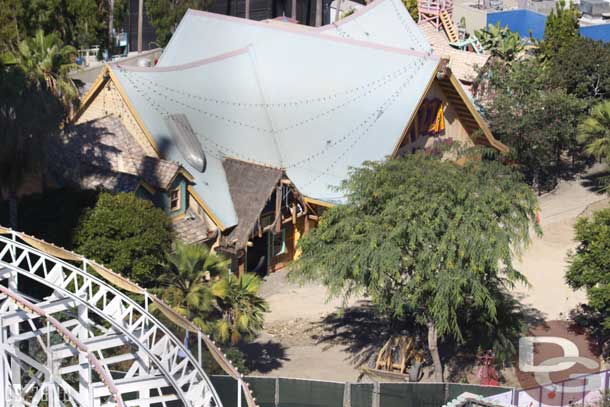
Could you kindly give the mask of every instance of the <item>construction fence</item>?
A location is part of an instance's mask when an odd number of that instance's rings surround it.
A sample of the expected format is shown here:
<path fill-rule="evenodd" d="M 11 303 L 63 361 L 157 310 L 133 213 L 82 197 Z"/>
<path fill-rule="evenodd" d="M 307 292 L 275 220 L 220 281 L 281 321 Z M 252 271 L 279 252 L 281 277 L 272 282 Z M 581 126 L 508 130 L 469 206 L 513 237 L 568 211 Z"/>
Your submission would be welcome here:
<path fill-rule="evenodd" d="M 485 396 L 490 396 L 511 391 L 511 388 L 448 383 L 352 383 L 286 378 L 262 377 L 247 377 L 245 379 L 253 392 L 257 404 L 263 407 L 420 407 L 441 407 L 447 402 L 456 398 L 464 392 L 468 392 Z M 239 406 L 237 381 L 229 376 L 211 376 L 211 380 L 219 395 L 225 407 Z M 243 395 L 240 403 L 245 406 Z"/>

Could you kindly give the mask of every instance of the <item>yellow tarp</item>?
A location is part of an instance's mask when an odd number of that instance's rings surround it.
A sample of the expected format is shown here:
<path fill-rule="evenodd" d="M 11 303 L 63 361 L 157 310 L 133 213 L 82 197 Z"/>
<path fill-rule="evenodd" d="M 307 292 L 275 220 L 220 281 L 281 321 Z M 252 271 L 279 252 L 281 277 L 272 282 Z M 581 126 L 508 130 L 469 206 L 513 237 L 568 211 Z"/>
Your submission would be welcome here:
<path fill-rule="evenodd" d="M 132 293 L 139 294 L 144 294 L 144 290 L 142 289 L 136 284 L 128 280 L 122 276 L 109 270 L 102 266 L 96 263 L 90 262 L 88 264 L 105 280 L 115 286 Z"/>
<path fill-rule="evenodd" d="M 19 234 L 18 236 L 29 245 L 52 256 L 65 260 L 76 261 L 81 261 L 84 259 L 83 256 L 78 255 L 65 249 L 61 248 L 49 243 L 44 242 L 40 240 L 23 234 Z"/>

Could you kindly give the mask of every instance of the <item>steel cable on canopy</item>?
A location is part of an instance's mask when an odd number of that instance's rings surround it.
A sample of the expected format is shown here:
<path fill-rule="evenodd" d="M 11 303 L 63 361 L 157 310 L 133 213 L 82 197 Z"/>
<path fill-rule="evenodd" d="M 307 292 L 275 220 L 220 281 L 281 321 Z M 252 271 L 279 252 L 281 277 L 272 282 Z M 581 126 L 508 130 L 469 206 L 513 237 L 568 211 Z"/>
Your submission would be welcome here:
<path fill-rule="evenodd" d="M 374 116 L 379 116 L 379 111 L 384 109 L 385 102 L 390 99 L 394 102 L 397 92 L 395 91 L 390 98 L 386 99 L 383 104 L 344 135 L 334 140 L 330 139 L 324 148 L 301 159 L 292 163 L 286 164 L 284 168 L 294 168 L 325 154 L 330 148 L 338 145 L 346 141 L 356 135 L 359 129 L 365 127 L 367 123 L 372 122 L 363 134 L 342 153 L 339 158 L 341 158 L 356 145 L 357 141 L 361 139 L 376 120 Z M 131 75 L 124 75 L 133 87 L 135 91 L 149 103 L 157 113 L 163 117 L 167 117 L 170 113 L 150 96 L 150 92 L 154 93 L 160 97 L 168 96 L 150 87 L 146 86 L 148 90 L 141 88 L 140 82 Z M 423 59 L 418 59 L 413 63 L 402 67 L 398 70 L 393 72 L 394 78 L 388 75 L 384 76 L 385 81 L 374 90 L 378 89 L 385 84 L 390 83 L 390 79 L 394 79 L 403 75 L 407 72 L 412 72 L 399 88 L 400 92 L 410 82 L 424 64 Z M 224 154 L 224 156 L 217 155 L 213 153 L 210 154 L 221 161 L 225 156 L 230 156 L 247 160 L 253 162 L 268 165 L 255 158 L 246 156 L 235 150 L 217 143 L 215 140 L 201 133 L 196 133 L 208 142 L 214 145 L 220 154 Z M 350 100 L 339 107 L 343 106 L 356 99 L 371 94 L 373 90 L 373 88 L 366 93 Z M 179 104 L 190 107 L 182 102 L 176 102 Z M 337 158 L 332 166 L 339 160 Z M 171 101 L 176 101 L 172 97 Z M 297 126 L 292 126 L 288 128 L 293 128 Z M 322 176 L 320 174 L 316 179 Z"/>
<path fill-rule="evenodd" d="M 250 108 L 283 108 L 298 107 L 308 104 L 326 102 L 344 95 L 360 92 L 376 86 L 379 82 L 384 82 L 394 77 L 401 75 L 408 65 L 404 65 L 394 71 L 385 74 L 378 78 L 361 85 L 327 95 L 317 97 L 285 102 L 269 103 L 256 103 L 242 102 L 219 99 L 198 95 L 182 90 L 169 87 L 144 77 L 140 78 L 141 81 L 146 81 L 151 84 L 177 94 L 209 103 L 230 105 L 235 107 Z M 132 72 L 118 65 L 116 69 L 127 76 Z M 150 73 L 156 73 L 152 69 Z M 416 57 L 415 58 L 421 59 L 424 57 Z"/>
<path fill-rule="evenodd" d="M 252 129 L 256 131 L 277 135 L 292 129 L 297 128 L 331 114 L 360 99 L 369 95 L 376 90 L 405 74 L 411 69 L 418 69 L 423 65 L 423 61 L 419 59 L 410 64 L 405 66 L 391 77 L 387 78 L 378 84 L 378 86 L 356 95 L 340 104 L 332 107 L 314 115 L 292 124 L 278 129 L 272 130 L 250 125 L 241 121 L 227 118 L 218 114 L 207 111 L 195 106 L 182 102 L 155 88 L 146 84 L 141 80 L 134 77 L 130 74 L 125 74 L 125 76 L 131 84 L 135 87 L 137 81 L 137 85 L 146 87 L 150 92 L 154 93 L 160 97 L 187 108 L 227 122 L 231 124 L 235 124 Z M 148 80 L 153 84 L 160 86 L 157 82 Z"/>

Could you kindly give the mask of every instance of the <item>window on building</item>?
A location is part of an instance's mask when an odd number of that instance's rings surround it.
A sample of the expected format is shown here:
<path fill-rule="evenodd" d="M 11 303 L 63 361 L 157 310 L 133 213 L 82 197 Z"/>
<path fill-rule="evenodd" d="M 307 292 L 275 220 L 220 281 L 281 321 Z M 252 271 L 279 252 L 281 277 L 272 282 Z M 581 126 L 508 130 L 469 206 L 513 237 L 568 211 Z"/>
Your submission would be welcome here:
<path fill-rule="evenodd" d="M 181 198 L 180 189 L 178 188 L 171 191 L 170 192 L 170 211 L 175 211 L 180 209 L 181 205 Z"/>

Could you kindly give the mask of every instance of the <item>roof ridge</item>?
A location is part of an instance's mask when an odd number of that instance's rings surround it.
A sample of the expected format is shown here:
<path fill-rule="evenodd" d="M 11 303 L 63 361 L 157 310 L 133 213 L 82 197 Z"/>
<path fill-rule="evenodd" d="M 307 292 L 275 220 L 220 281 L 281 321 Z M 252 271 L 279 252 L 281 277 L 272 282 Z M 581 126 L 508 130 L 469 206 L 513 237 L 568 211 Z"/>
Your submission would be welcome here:
<path fill-rule="evenodd" d="M 375 0 L 357 12 L 338 22 L 319 27 L 315 27 L 309 30 L 295 29 L 288 25 L 270 24 L 263 21 L 258 21 L 193 9 L 189 8 L 185 14 L 174 34 L 175 37 L 187 15 L 201 16 L 238 23 L 244 25 L 250 25 L 272 30 L 288 32 L 305 36 L 313 37 L 331 42 L 341 43 L 406 55 L 432 59 L 436 58 L 432 50 L 427 52 L 411 49 L 385 45 L 374 42 L 326 35 L 323 35 L 324 32 L 344 24 L 366 13 L 375 8 L 379 5 L 391 0 Z M 166 49 L 170 48 L 172 40 L 166 45 Z M 162 60 L 163 54 L 159 60 Z"/>

